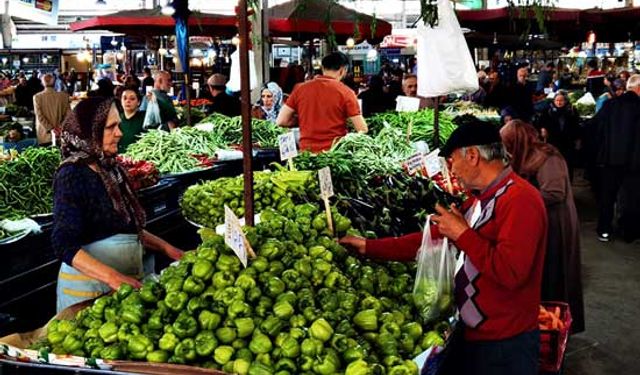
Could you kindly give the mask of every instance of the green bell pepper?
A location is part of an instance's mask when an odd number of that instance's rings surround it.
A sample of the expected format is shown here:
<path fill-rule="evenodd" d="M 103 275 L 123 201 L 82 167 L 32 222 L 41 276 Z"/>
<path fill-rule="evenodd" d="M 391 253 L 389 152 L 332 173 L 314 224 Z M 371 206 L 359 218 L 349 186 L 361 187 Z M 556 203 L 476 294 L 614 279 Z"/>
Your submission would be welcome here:
<path fill-rule="evenodd" d="M 169 352 L 173 352 L 178 343 L 180 343 L 180 339 L 173 333 L 169 332 L 164 334 L 159 340 L 158 344 L 160 349 Z"/>
<path fill-rule="evenodd" d="M 347 349 L 343 352 L 343 358 L 345 362 L 350 363 L 354 361 L 361 360 L 367 357 L 367 355 L 366 351 L 362 346 L 358 345 L 357 346 L 351 347 Z"/>
<path fill-rule="evenodd" d="M 212 276 L 214 271 L 213 264 L 207 260 L 203 259 L 197 259 L 193 265 L 191 272 L 192 276 L 193 276 L 201 280 L 209 280 Z"/>
<path fill-rule="evenodd" d="M 117 334 L 117 338 L 119 342 L 128 342 L 132 336 L 139 335 L 141 332 L 140 328 L 136 325 L 132 323 L 124 323 L 119 326 Z"/>
<path fill-rule="evenodd" d="M 325 355 L 318 360 L 314 361 L 313 367 L 313 371 L 317 374 L 324 375 L 330 375 L 336 373 L 340 367 L 340 360 L 338 355 L 331 349 L 327 349 Z"/>
<path fill-rule="evenodd" d="M 366 361 L 362 360 L 363 359 L 359 359 L 352 362 L 350 362 L 346 369 L 345 374 L 346 375 L 370 375 L 372 374 L 371 369 Z"/>
<path fill-rule="evenodd" d="M 167 351 L 161 350 L 156 350 L 149 352 L 146 357 L 146 361 L 153 363 L 166 363 L 168 362 L 169 354 Z"/>
<path fill-rule="evenodd" d="M 143 285 L 140 289 L 139 294 L 141 299 L 145 302 L 151 304 L 156 303 L 161 298 L 163 293 L 163 289 L 161 285 L 153 280 L 148 280 L 143 283 Z"/>
<path fill-rule="evenodd" d="M 83 344 L 82 337 L 74 334 L 68 334 L 64 339 L 62 342 L 62 346 L 66 353 L 72 353 L 83 348 Z"/>
<path fill-rule="evenodd" d="M 325 319 L 321 318 L 314 321 L 311 325 L 309 329 L 309 333 L 311 337 L 319 340 L 323 342 L 328 341 L 331 337 L 333 333 L 333 328 Z"/>
<path fill-rule="evenodd" d="M 198 320 L 201 329 L 206 330 L 212 330 L 218 327 L 222 319 L 220 315 L 216 313 L 206 310 L 202 310 L 198 316 Z"/>
<path fill-rule="evenodd" d="M 113 343 L 117 340 L 118 336 L 118 327 L 115 323 L 111 322 L 105 322 L 99 329 L 99 334 L 101 339 L 106 343 Z"/>
<path fill-rule="evenodd" d="M 108 346 L 107 346 L 100 350 L 100 354 L 99 357 L 104 360 L 116 360 L 123 359 L 124 357 L 124 352 L 120 344 L 113 344 Z"/>
<path fill-rule="evenodd" d="M 177 344 L 174 351 L 175 358 L 184 363 L 193 362 L 197 357 L 196 346 L 194 338 L 186 338 Z"/>
<path fill-rule="evenodd" d="M 218 342 L 213 332 L 211 331 L 200 331 L 195 338 L 195 347 L 197 355 L 201 357 L 207 357 L 211 355 L 216 347 L 218 346 Z"/>
<path fill-rule="evenodd" d="M 273 346 L 271 340 L 268 336 L 264 334 L 259 331 L 255 331 L 253 335 L 252 339 L 249 344 L 249 349 L 255 354 L 263 354 L 268 353 L 272 350 Z"/>
<path fill-rule="evenodd" d="M 324 346 L 322 341 L 312 338 L 307 338 L 302 341 L 301 347 L 301 351 L 304 356 L 311 357 L 315 357 L 321 354 Z"/>
<path fill-rule="evenodd" d="M 251 361 L 243 358 L 236 358 L 233 362 L 233 367 L 232 372 L 235 374 L 244 375 L 248 375 L 251 364 Z"/>
<path fill-rule="evenodd" d="M 360 328 L 366 331 L 374 331 L 378 329 L 378 322 L 377 311 L 373 309 L 366 309 L 368 310 L 363 310 L 357 313 L 353 318 L 353 322 Z"/>
<path fill-rule="evenodd" d="M 260 325 L 260 330 L 270 336 L 275 337 L 281 331 L 284 326 L 284 322 L 276 316 L 268 316 Z"/>
<path fill-rule="evenodd" d="M 148 353 L 152 352 L 154 348 L 153 342 L 148 338 L 143 335 L 139 334 L 131 337 L 128 342 L 127 346 L 128 354 L 134 359 L 146 359 Z"/>
<path fill-rule="evenodd" d="M 219 271 L 213 274 L 212 279 L 212 284 L 215 289 L 220 290 L 233 285 L 235 280 L 235 276 L 231 272 Z"/>
<path fill-rule="evenodd" d="M 282 301 L 278 302 L 274 305 L 273 310 L 274 314 L 279 318 L 284 319 L 288 319 L 292 316 L 294 312 L 294 308 L 293 307 L 289 302 L 285 301 Z"/>
<path fill-rule="evenodd" d="M 300 353 L 300 346 L 297 341 L 297 340 L 292 337 L 287 335 L 282 342 L 280 346 L 282 352 L 282 356 L 289 358 L 297 358 Z"/>
<path fill-rule="evenodd" d="M 204 291 L 205 287 L 204 282 L 200 279 L 193 276 L 190 276 L 185 279 L 183 287 L 183 291 L 190 295 L 195 296 L 200 295 Z"/>
<path fill-rule="evenodd" d="M 279 295 L 285 291 L 285 287 L 286 287 L 284 283 L 280 278 L 276 277 L 271 277 L 268 281 L 266 287 L 266 291 L 265 291 L 267 295 L 273 298 L 275 298 Z"/>
<path fill-rule="evenodd" d="M 221 365 L 223 365 L 230 361 L 234 353 L 234 349 L 230 346 L 223 345 L 218 347 L 214 350 L 214 358 L 215 362 Z"/>
<path fill-rule="evenodd" d="M 234 325 L 236 328 L 238 337 L 242 338 L 250 336 L 254 332 L 255 326 L 253 319 L 249 317 L 244 317 L 242 318 L 238 318 L 234 320 Z"/>
<path fill-rule="evenodd" d="M 221 343 L 226 344 L 230 344 L 236 339 L 237 335 L 236 329 L 232 327 L 221 327 L 217 329 L 216 328 L 215 334 L 216 332 L 216 336 Z"/>
<path fill-rule="evenodd" d="M 182 339 L 195 336 L 198 330 L 198 322 L 192 316 L 185 312 L 180 314 L 172 325 L 173 331 L 178 337 Z"/>
<path fill-rule="evenodd" d="M 165 303 L 168 308 L 176 312 L 182 311 L 185 307 L 189 297 L 185 292 L 182 291 L 178 292 L 168 292 L 164 300 Z"/>
<path fill-rule="evenodd" d="M 122 301 L 131 294 L 134 290 L 134 289 L 131 285 L 126 283 L 122 283 L 114 295 L 114 297 L 117 301 L 121 302 Z"/>

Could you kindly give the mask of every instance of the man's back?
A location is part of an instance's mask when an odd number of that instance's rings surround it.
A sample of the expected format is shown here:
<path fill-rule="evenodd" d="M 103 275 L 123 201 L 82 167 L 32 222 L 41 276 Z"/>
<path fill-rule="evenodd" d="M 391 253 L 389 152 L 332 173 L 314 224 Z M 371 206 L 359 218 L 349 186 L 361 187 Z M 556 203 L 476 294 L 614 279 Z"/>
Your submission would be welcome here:
<path fill-rule="evenodd" d="M 60 127 L 66 115 L 69 108 L 69 95 L 65 92 L 56 92 L 52 87 L 48 87 L 43 91 L 35 95 L 33 99 L 34 105 L 34 109 L 36 116 L 36 126 L 38 141 L 40 143 L 47 143 L 51 142 L 51 136 L 50 132 L 53 128 Z"/>
<path fill-rule="evenodd" d="M 302 149 L 318 152 L 329 149 L 335 138 L 343 137 L 347 133 L 346 122 L 348 118 L 359 115 L 360 111 L 356 97 L 353 91 L 337 80 L 326 76 L 319 76 L 314 79 L 296 86 L 286 104 L 298 113 L 301 136 L 300 141 Z"/>
<path fill-rule="evenodd" d="M 640 124 L 640 99 L 637 94 L 631 92 L 627 92 L 621 96 L 607 101 L 595 119 L 595 124 L 597 127 L 594 141 L 597 145 L 597 164 L 607 166 L 626 166 L 631 162 L 632 154 L 639 154 L 634 149 L 639 147 L 634 144 L 636 136 L 639 132 L 637 129 Z M 639 162 L 633 164 L 640 164 Z"/>

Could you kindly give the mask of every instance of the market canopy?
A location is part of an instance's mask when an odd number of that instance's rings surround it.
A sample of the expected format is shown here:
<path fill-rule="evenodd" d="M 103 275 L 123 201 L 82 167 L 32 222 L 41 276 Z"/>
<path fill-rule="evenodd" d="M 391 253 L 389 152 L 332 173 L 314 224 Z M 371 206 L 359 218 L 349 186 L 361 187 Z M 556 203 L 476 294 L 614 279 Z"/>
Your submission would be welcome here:
<path fill-rule="evenodd" d="M 491 34 L 547 34 L 550 38 L 564 42 L 586 42 L 588 32 L 596 32 L 598 42 L 619 42 L 631 39 L 640 39 L 640 7 L 634 7 L 610 9 L 605 10 L 596 8 L 584 10 L 559 8 L 549 8 L 542 11 L 546 32 L 540 29 L 536 20 L 536 12 L 533 7 L 518 8 L 505 8 L 481 10 L 460 10 L 456 11 L 461 26 L 476 32 Z"/>
<path fill-rule="evenodd" d="M 162 14 L 160 6 L 153 9 L 126 10 L 71 23 L 70 27 L 72 31 L 95 30 L 103 30 L 130 35 L 151 36 L 175 34 L 175 21 L 173 17 Z M 194 11 L 188 16 L 189 35 L 206 35 L 224 37 L 231 37 L 237 34 L 237 19 L 235 15 L 224 15 L 203 13 Z"/>
<path fill-rule="evenodd" d="M 365 39 L 372 44 L 378 43 L 387 35 L 391 34 L 392 27 L 390 23 L 356 11 L 343 6 L 331 0 L 291 0 L 287 2 L 273 6 L 268 9 L 270 35 L 276 37 L 290 37 L 297 40 L 309 40 L 315 38 L 325 38 L 329 33 L 329 25 L 331 26 L 338 42 L 342 43 L 351 36 L 358 41 Z"/>

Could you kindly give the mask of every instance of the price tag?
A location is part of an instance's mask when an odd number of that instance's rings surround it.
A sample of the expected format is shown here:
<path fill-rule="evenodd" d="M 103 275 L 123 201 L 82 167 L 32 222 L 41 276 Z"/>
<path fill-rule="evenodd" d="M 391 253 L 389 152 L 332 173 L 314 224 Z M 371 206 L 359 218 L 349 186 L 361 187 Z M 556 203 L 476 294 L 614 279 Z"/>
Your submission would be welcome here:
<path fill-rule="evenodd" d="M 408 173 L 411 175 L 421 171 L 425 165 L 425 160 L 424 156 L 422 152 L 418 152 L 410 157 L 406 162 Z"/>
<path fill-rule="evenodd" d="M 396 112 L 417 112 L 420 108 L 420 98 L 403 96 L 398 96 L 396 99 Z"/>
<path fill-rule="evenodd" d="M 425 158 L 425 166 L 427 173 L 427 177 L 431 178 L 438 174 L 442 172 L 442 164 L 441 159 L 438 154 L 441 150 L 437 149 L 429 153 Z"/>
<path fill-rule="evenodd" d="M 324 167 L 318 171 L 320 184 L 321 195 L 323 199 L 327 199 L 334 196 L 330 167 Z"/>
<path fill-rule="evenodd" d="M 200 83 L 198 82 L 193 82 L 192 84 L 192 88 L 195 90 L 199 90 L 200 88 Z"/>
<path fill-rule="evenodd" d="M 298 154 L 297 146 L 296 145 L 295 136 L 293 132 L 289 132 L 279 136 L 280 159 L 283 161 L 288 160 L 295 158 Z"/>
<path fill-rule="evenodd" d="M 236 254 L 244 266 L 245 268 L 247 265 L 247 252 L 250 247 L 242 230 L 242 227 L 239 220 L 233 211 L 229 207 L 225 205 L 225 244 L 229 246 Z"/>

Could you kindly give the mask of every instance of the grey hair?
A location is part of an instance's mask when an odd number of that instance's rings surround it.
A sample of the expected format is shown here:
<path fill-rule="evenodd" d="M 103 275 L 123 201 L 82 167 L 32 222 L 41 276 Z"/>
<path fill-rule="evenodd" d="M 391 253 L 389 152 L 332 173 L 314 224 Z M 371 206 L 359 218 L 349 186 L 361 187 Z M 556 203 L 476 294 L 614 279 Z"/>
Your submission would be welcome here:
<path fill-rule="evenodd" d="M 628 79 L 627 86 L 627 90 L 630 91 L 640 86 L 640 74 L 634 74 Z"/>
<path fill-rule="evenodd" d="M 474 147 L 478 149 L 478 152 L 481 158 L 486 160 L 488 162 L 498 160 L 502 161 L 504 165 L 509 165 L 509 159 L 508 154 L 504 145 L 502 142 L 484 145 L 479 145 L 464 147 L 461 150 L 462 156 L 466 156 L 466 152 L 470 147 Z"/>

